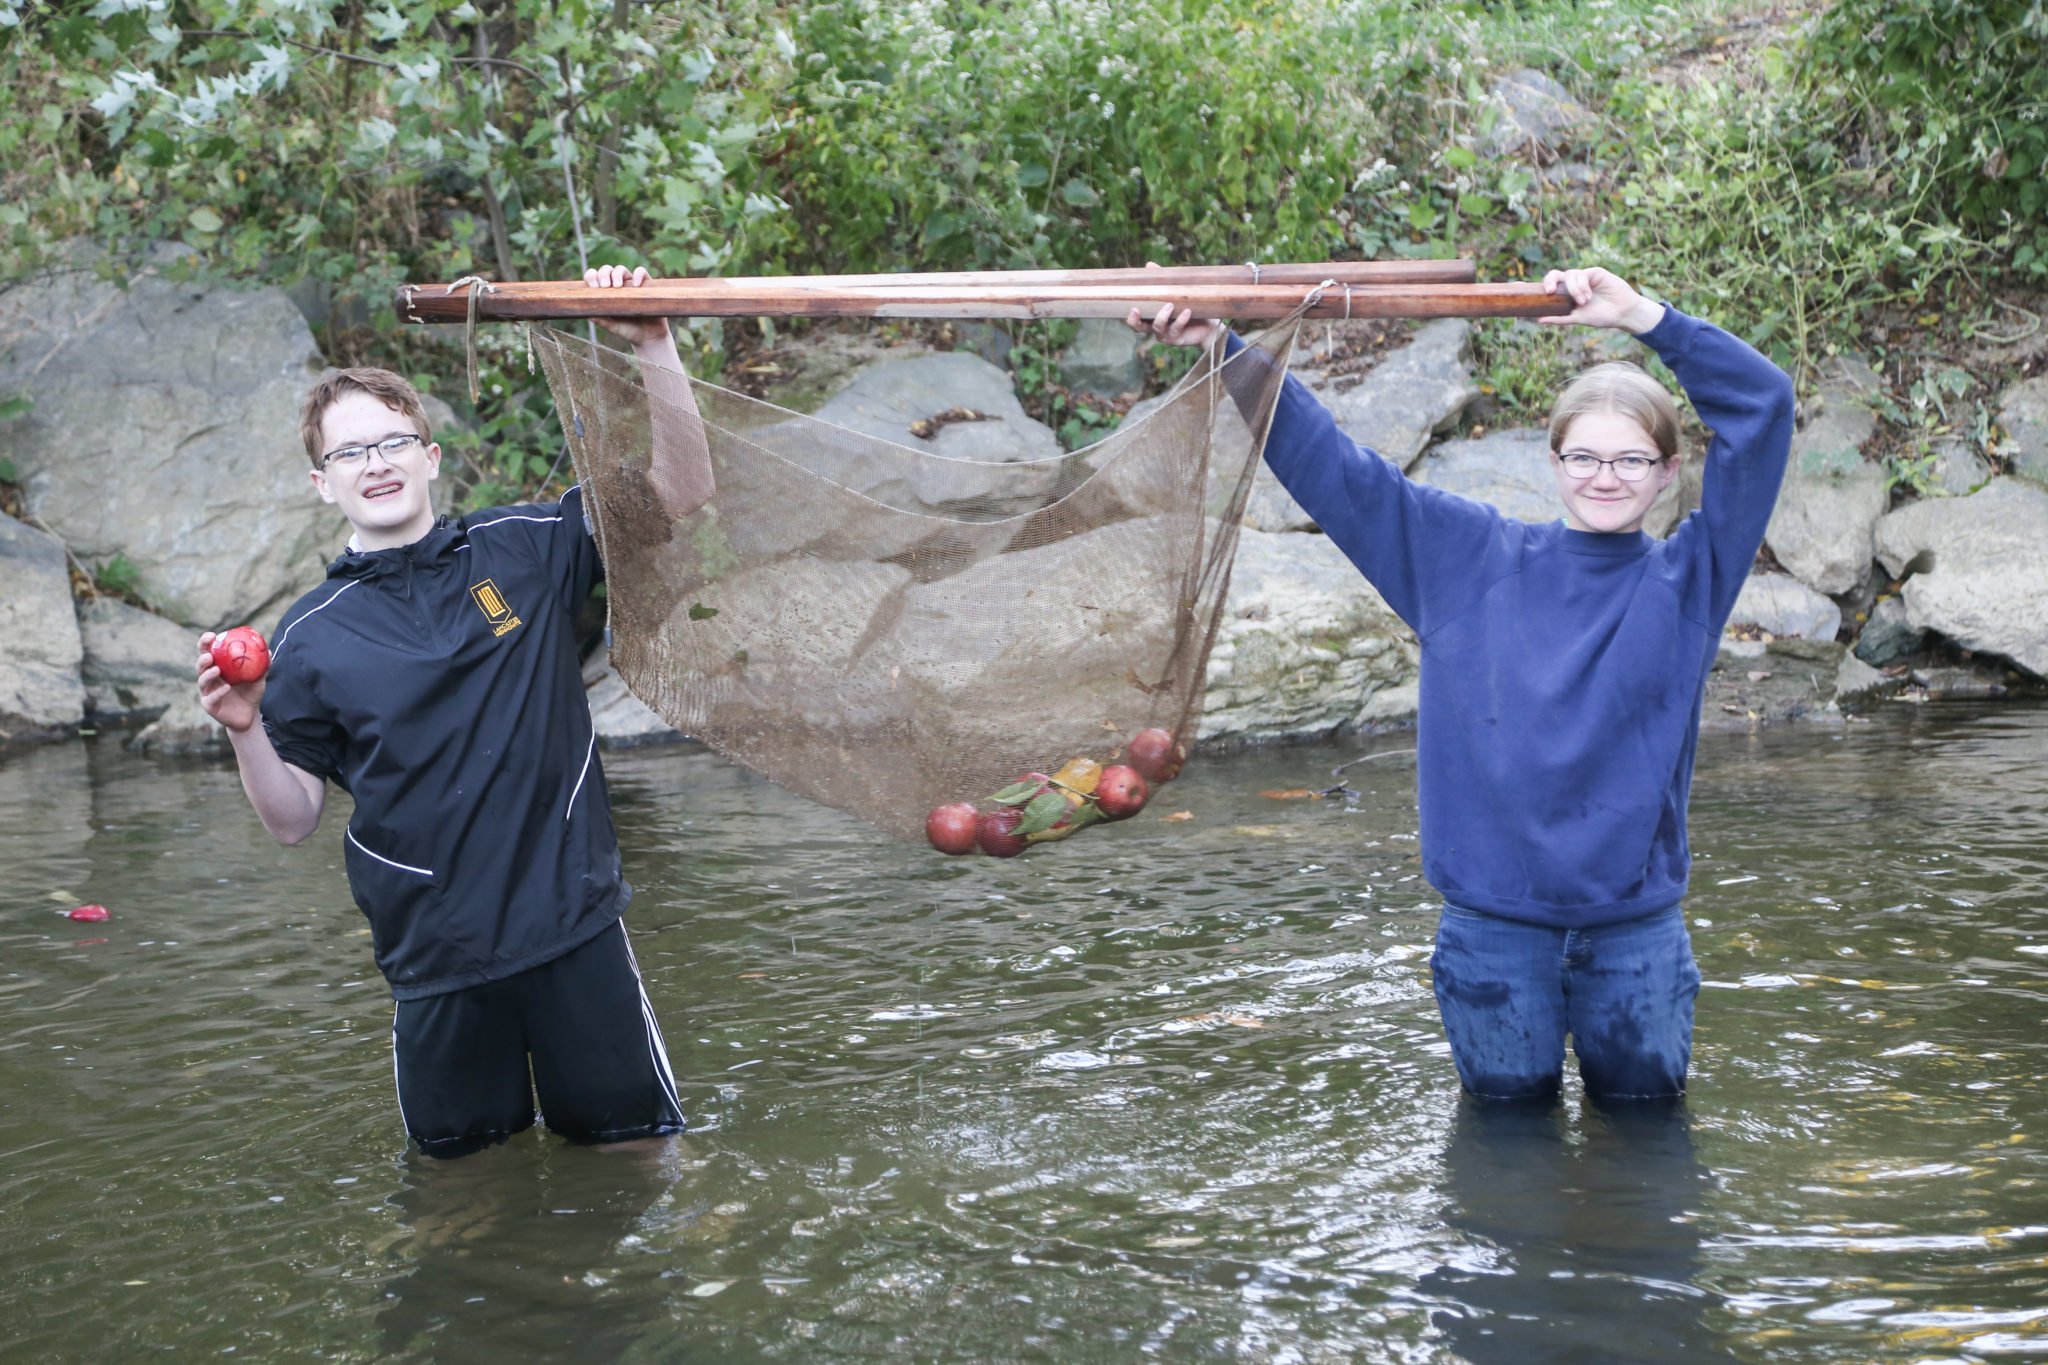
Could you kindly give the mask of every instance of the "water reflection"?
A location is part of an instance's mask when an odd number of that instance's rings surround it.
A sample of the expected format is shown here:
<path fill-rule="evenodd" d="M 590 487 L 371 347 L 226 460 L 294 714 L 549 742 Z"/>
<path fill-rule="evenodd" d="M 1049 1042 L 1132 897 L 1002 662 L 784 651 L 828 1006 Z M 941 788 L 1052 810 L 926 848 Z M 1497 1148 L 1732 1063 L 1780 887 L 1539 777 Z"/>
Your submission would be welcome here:
<path fill-rule="evenodd" d="M 613 1361 L 622 1359 L 662 1316 L 662 1298 L 641 1278 L 622 1274 L 622 1266 L 646 1244 L 646 1230 L 681 1190 L 683 1148 L 679 1138 L 609 1149 L 570 1146 L 532 1135 L 454 1161 L 440 1161 L 410 1151 L 400 1164 L 399 1183 L 386 1202 L 397 1226 L 384 1255 L 397 1269 L 384 1286 L 376 1325 L 381 1357 L 486 1362 Z"/>
<path fill-rule="evenodd" d="M 1472 1239 L 1466 1255 L 1424 1277 L 1424 1290 L 1451 1302 L 1431 1315 L 1458 1355 L 1476 1365 L 1653 1360 L 1672 1363 L 1726 1360 L 1701 1316 L 1709 1298 L 1695 1283 L 1702 1244 L 1696 1221 L 1710 1175 L 1695 1157 L 1691 1119 L 1682 1101 L 1600 1108 L 1588 1103 L 1578 1125 L 1555 1103 L 1484 1103 L 1461 1096 L 1445 1156 L 1442 1190 L 1447 1224 Z"/>
<path fill-rule="evenodd" d="M 1271 800 L 1260 793 L 1322 786 L 1348 751 L 1302 749 L 1204 760 L 1171 788 L 1181 823 L 1148 817 L 1015 860 L 936 859 L 694 752 L 607 758 L 635 898 L 635 950 L 670 1043 L 693 1131 L 645 1167 L 532 1133 L 447 1171 L 405 1159 L 390 1097 L 390 1004 L 341 874 L 338 823 L 291 850 L 262 834 L 229 768 L 146 763 L 108 743 L 0 755 L 0 1301 L 7 1359 L 628 1360 L 1690 1361 L 1727 1353 L 1766 1365 L 2039 1354 L 2048 1304 L 2048 1031 L 2048 708 L 1895 711 L 1866 726 L 1705 739 L 1693 805 L 1696 872 L 1686 911 L 1703 973 L 1690 1118 L 1646 1126 L 1571 1103 L 1530 1123 L 1462 1111 L 1425 971 L 1437 906 L 1415 860 L 1413 769 L 1391 762 L 1351 768 L 1354 801 Z M 83 899 L 114 914 L 86 936 L 62 912 Z"/>

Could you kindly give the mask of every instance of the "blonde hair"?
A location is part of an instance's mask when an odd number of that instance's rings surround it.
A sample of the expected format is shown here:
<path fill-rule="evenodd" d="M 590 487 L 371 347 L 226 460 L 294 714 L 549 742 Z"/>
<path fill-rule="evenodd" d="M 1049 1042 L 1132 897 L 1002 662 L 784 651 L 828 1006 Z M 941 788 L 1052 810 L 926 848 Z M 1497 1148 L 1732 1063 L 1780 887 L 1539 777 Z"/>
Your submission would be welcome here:
<path fill-rule="evenodd" d="M 323 440 L 322 425 L 326 410 L 351 393 L 366 393 L 411 420 L 423 445 L 431 442 L 430 429 L 419 394 L 411 384 L 396 373 L 381 368 L 359 367 L 339 370 L 322 376 L 307 395 L 301 410 L 300 431 L 308 456 L 315 468 L 320 466 Z"/>
<path fill-rule="evenodd" d="M 1577 418 L 1588 413 L 1612 413 L 1634 420 L 1650 437 L 1662 456 L 1669 459 L 1678 453 L 1679 411 L 1667 390 L 1635 363 L 1606 362 L 1588 369 L 1562 391 L 1555 402 L 1548 424 L 1549 443 L 1553 454 L 1561 449 L 1570 427 Z"/>

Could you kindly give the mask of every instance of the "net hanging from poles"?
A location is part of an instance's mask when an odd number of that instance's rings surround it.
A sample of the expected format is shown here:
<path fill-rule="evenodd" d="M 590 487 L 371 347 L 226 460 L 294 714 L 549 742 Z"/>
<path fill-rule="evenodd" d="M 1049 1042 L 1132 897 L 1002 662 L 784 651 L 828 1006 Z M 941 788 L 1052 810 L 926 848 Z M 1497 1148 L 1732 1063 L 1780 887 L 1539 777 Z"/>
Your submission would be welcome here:
<path fill-rule="evenodd" d="M 613 665 L 627 686 L 669 724 L 776 783 L 903 837 L 916 837 L 933 806 L 988 796 L 1030 770 L 1050 772 L 1072 757 L 1108 762 L 1139 729 L 1158 726 L 1191 745 L 1202 710 L 1207 660 L 1221 619 L 1242 517 L 1298 325 L 1298 312 L 1252 339 L 1232 358 L 1212 347 L 1153 411 L 1086 449 L 1048 459 L 960 460 L 864 434 L 693 380 L 716 487 L 709 504 L 672 518 L 650 480 L 651 416 L 688 420 L 640 382 L 632 357 L 566 332 L 534 326 L 529 336 L 550 383 L 606 567 Z"/>

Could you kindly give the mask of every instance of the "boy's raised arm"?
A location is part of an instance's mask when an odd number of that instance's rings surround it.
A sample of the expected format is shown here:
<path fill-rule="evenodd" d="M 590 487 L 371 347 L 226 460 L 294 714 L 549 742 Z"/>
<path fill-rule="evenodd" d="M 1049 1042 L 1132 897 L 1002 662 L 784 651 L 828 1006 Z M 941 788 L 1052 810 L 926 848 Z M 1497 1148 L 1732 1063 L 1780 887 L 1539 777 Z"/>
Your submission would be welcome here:
<path fill-rule="evenodd" d="M 260 703 L 265 686 L 262 679 L 242 684 L 229 684 L 214 663 L 210 651 L 213 631 L 200 635 L 197 676 L 201 706 L 226 729 L 246 794 L 266 829 L 283 844 L 297 844 L 317 830 L 324 808 L 325 781 L 288 763 L 279 756 L 261 722 Z"/>
<path fill-rule="evenodd" d="M 641 364 L 643 384 L 653 398 L 650 479 L 665 510 L 674 518 L 685 516 L 706 504 L 715 492 L 707 441 L 692 389 L 666 319 L 600 318 L 599 323 L 632 345 Z M 644 284 L 651 278 L 644 267 L 604 266 L 585 271 L 585 282 L 593 288 L 631 288 Z"/>

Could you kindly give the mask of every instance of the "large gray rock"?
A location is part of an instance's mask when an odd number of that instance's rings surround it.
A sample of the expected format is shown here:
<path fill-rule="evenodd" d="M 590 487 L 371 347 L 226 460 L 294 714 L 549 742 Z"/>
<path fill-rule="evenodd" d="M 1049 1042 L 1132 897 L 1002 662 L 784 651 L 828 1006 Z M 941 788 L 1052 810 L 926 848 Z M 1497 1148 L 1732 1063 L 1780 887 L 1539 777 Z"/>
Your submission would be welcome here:
<path fill-rule="evenodd" d="M 1834 641 L 1841 624 L 1841 609 L 1835 602 L 1785 574 L 1752 574 L 1744 583 L 1728 622 L 1729 626 L 1752 625 L 1774 637 Z"/>
<path fill-rule="evenodd" d="M 1546 162 L 1553 159 L 1572 131 L 1589 117 L 1587 110 L 1576 102 L 1562 85 L 1541 71 L 1524 67 L 1495 80 L 1489 98 L 1500 112 L 1496 123 L 1487 137 L 1484 150 L 1491 156 L 1529 155 Z"/>
<path fill-rule="evenodd" d="M 1142 389 L 1145 370 L 1139 354 L 1139 337 L 1118 319 L 1089 318 L 1081 320 L 1076 337 L 1060 354 L 1060 374 L 1070 390 L 1090 398 L 1113 399 Z"/>
<path fill-rule="evenodd" d="M 1788 472 L 1765 539 L 1780 564 L 1805 584 L 1827 594 L 1846 593 L 1865 580 L 1872 557 L 1872 533 L 1889 500 L 1888 478 L 1882 469 L 1863 460 L 1860 451 L 1875 430 L 1876 419 L 1869 399 L 1880 388 L 1877 376 L 1859 361 L 1845 361 L 1823 384 L 1812 420 L 1794 436 Z"/>
<path fill-rule="evenodd" d="M 1413 635 L 1344 555 L 1325 536 L 1294 533 L 1264 533 L 1248 529 L 1241 536 L 1224 618 L 1208 664 L 1207 697 L 1198 738 L 1207 745 L 1229 745 L 1326 736 L 1372 720 L 1397 720 L 1413 714 L 1420 651 Z"/>
<path fill-rule="evenodd" d="M 1880 700 L 1902 689 L 1906 680 L 1892 678 L 1851 653 L 1843 657 L 1838 667 L 1834 685 L 1836 706 L 1855 708 Z"/>
<path fill-rule="evenodd" d="M 1251 452 L 1252 434 L 1234 405 L 1220 390 L 1199 385 L 1148 398 L 1133 407 L 1115 433 L 1092 449 L 1089 456 L 1107 493 L 1138 518 L 1184 511 L 1187 502 L 1183 466 L 1171 453 L 1174 449 L 1187 450 L 1207 442 L 1209 463 L 1202 510 L 1206 516 L 1222 516 L 1236 491 Z M 1254 471 L 1248 508 L 1257 502 L 1263 486 L 1285 499 L 1286 495 L 1262 466 Z M 1208 407 L 1212 397 L 1220 400 L 1212 415 Z M 1244 520 L 1254 522 L 1249 510 Z"/>
<path fill-rule="evenodd" d="M 628 689 L 625 683 L 611 667 L 608 651 L 600 651 L 585 663 L 582 677 L 598 743 L 608 748 L 632 748 L 680 742 L 685 738 Z"/>
<path fill-rule="evenodd" d="M 1955 438 L 1945 438 L 1936 444 L 1931 453 L 1933 458 L 1929 474 L 1929 484 L 1934 491 L 1950 496 L 1965 496 L 1981 487 L 1994 476 L 1995 471 L 1970 442 Z"/>
<path fill-rule="evenodd" d="M 1062 453 L 1053 431 L 1024 412 L 1007 373 L 975 355 L 956 351 L 885 362 L 864 370 L 816 412 L 816 418 L 927 454 L 940 455 L 950 460 L 1001 463 L 1049 458 Z M 909 479 L 911 490 L 925 504 L 939 504 L 965 494 L 950 481 L 943 461 L 929 461 Z M 885 462 L 872 482 L 868 468 L 856 460 L 832 475 L 837 482 L 887 501 L 882 483 L 907 477 L 895 462 Z M 911 424 L 958 407 L 986 414 L 993 420 L 944 424 L 928 441 L 911 434 Z"/>
<path fill-rule="evenodd" d="M 1911 625 L 1905 604 L 1896 597 L 1887 597 L 1874 604 L 1853 646 L 1855 656 L 1867 664 L 1881 667 L 1922 649 L 1925 643 L 1925 632 Z"/>
<path fill-rule="evenodd" d="M 1434 436 L 1453 428 L 1480 392 L 1470 369 L 1470 324 L 1463 319 L 1439 319 L 1422 326 L 1408 344 L 1390 353 L 1354 384 L 1316 369 L 1304 369 L 1299 378 L 1324 403 L 1342 430 L 1359 444 L 1410 470 Z M 1260 469 L 1244 519 L 1246 526 L 1265 531 L 1314 530 L 1315 524 L 1266 468 Z"/>
<path fill-rule="evenodd" d="M 709 393 L 704 398 L 711 421 L 745 433 L 744 440 L 775 457 L 764 461 L 757 452 L 735 451 L 732 458 L 758 462 L 709 509 L 732 549 L 747 560 L 767 560 L 799 552 L 832 560 L 890 559 L 946 531 L 954 516 L 1000 517 L 1024 515 L 1054 497 L 1069 474 L 1052 431 L 1023 412 L 1006 373 L 966 350 L 868 362 L 810 417 L 791 416 L 756 401 Z M 990 420 L 945 422 L 921 439 L 910 426 L 957 408 L 986 415 Z M 875 502 L 906 515 L 874 515 Z"/>
<path fill-rule="evenodd" d="M 231 753 L 226 730 L 203 710 L 194 687 L 170 705 L 159 717 L 136 734 L 127 744 L 130 749 L 155 757 L 217 757 Z"/>
<path fill-rule="evenodd" d="M 1359 383 L 1343 389 L 1318 372 L 1304 377 L 1304 382 L 1321 397 L 1340 427 L 1355 440 L 1408 470 L 1412 467 L 1432 438 L 1452 429 L 1481 392 L 1470 370 L 1470 324 L 1462 319 L 1438 319 L 1421 326 L 1408 344 L 1388 354 Z"/>
<path fill-rule="evenodd" d="M 196 692 L 195 663 L 198 654 L 196 630 L 103 596 L 79 604 L 78 615 L 84 650 L 82 677 L 86 691 L 86 709 L 95 725 L 144 724 L 162 715 L 169 707 Z"/>
<path fill-rule="evenodd" d="M 85 694 L 78 674 L 84 650 L 73 606 L 67 558 L 57 539 L 0 514 L 0 638 L 7 646 L 0 654 L 0 741 L 55 738 L 74 732 L 83 718 Z"/>
<path fill-rule="evenodd" d="M 1491 505 L 1509 517 L 1538 524 L 1557 520 L 1562 516 L 1561 500 L 1550 468 L 1548 434 L 1541 427 L 1492 431 L 1481 437 L 1447 440 L 1432 448 L 1414 469 L 1414 480 Z"/>
<path fill-rule="evenodd" d="M 139 569 L 139 593 L 176 620 L 204 627 L 236 623 L 288 602 L 320 579 L 325 555 L 345 537 L 342 521 L 313 494 L 297 429 L 299 404 L 322 364 L 304 318 L 283 291 L 172 282 L 152 267 L 129 279 L 126 290 L 96 278 L 82 249 L 72 265 L 47 271 L 0 294 L 0 392 L 26 392 L 34 406 L 9 426 L 9 457 L 20 471 L 26 508 L 86 562 L 100 568 L 120 554 Z"/>
<path fill-rule="evenodd" d="M 893 564 L 831 561 L 802 557 L 745 569 L 701 586 L 692 600 L 678 601 L 668 622 L 669 650 L 679 669 L 705 679 L 680 697 L 672 714 L 683 733 L 706 735 L 715 706 L 724 708 L 723 723 L 730 727 L 736 714 L 759 710 L 765 727 L 780 723 L 772 713 L 786 707 L 786 723 L 827 729 L 863 727 L 886 715 L 892 659 L 887 646 L 912 577 L 908 571 Z M 878 700 L 873 715 L 863 714 L 858 701 L 865 695 Z"/>
<path fill-rule="evenodd" d="M 2048 484 L 2048 374 L 2016 382 L 2002 394 L 1999 401 L 1999 422 L 2006 434 L 2005 454 L 2011 471 L 2041 484 Z"/>
<path fill-rule="evenodd" d="M 1876 527 L 1876 555 L 1894 576 L 1911 572 L 1899 592 L 1911 628 L 1932 630 L 1965 647 L 2004 656 L 2036 676 L 2048 677 L 2048 522 L 2048 491 L 2016 479 L 2000 478 L 1969 497 L 1925 500 L 1909 504 L 1886 516 Z"/>

